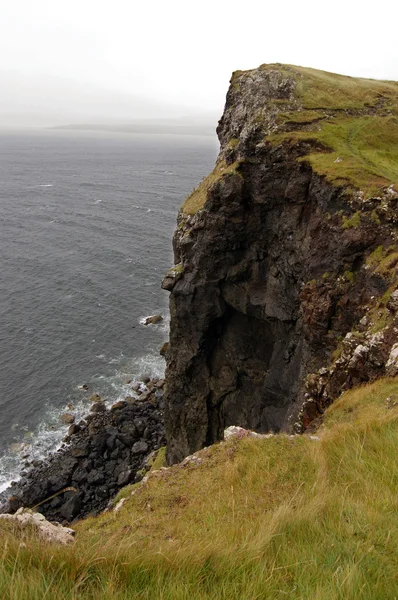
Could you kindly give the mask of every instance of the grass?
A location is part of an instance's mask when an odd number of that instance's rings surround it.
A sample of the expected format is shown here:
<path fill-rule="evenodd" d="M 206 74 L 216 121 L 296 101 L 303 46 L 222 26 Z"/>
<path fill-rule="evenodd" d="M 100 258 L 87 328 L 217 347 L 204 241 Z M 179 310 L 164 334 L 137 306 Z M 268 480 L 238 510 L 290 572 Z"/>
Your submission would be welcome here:
<path fill-rule="evenodd" d="M 208 194 L 215 184 L 224 178 L 237 173 L 237 168 L 239 164 L 236 162 L 228 166 L 222 159 L 216 163 L 217 164 L 213 170 L 186 199 L 181 209 L 183 214 L 187 215 L 191 215 L 196 213 L 203 208 L 208 198 Z M 232 140 L 232 148 L 235 145 Z"/>
<path fill-rule="evenodd" d="M 290 105 L 289 110 L 283 111 L 283 104 L 289 105 L 289 101 L 279 102 L 281 110 L 277 118 L 280 130 L 265 138 L 273 144 L 308 142 L 309 147 L 303 160 L 307 160 L 315 171 L 325 176 L 328 181 L 351 189 L 360 189 L 369 197 L 381 193 L 382 189 L 390 185 L 398 185 L 398 82 L 355 78 L 297 66 L 272 64 L 259 67 L 264 70 L 279 70 L 286 76 L 293 77 L 296 81 L 296 98 L 298 105 L 293 111 Z"/>
<path fill-rule="evenodd" d="M 349 219 L 345 216 L 343 216 L 343 221 L 342 228 L 344 229 L 355 228 L 359 226 L 360 224 L 361 219 L 360 214 L 359 212 L 355 212 Z"/>
<path fill-rule="evenodd" d="M 300 145 L 302 150 L 299 160 L 308 162 L 314 170 L 336 186 L 345 188 L 349 196 L 358 190 L 362 190 L 365 199 L 382 195 L 387 187 L 394 185 L 398 191 L 398 82 L 356 78 L 293 65 L 269 64 L 259 67 L 264 71 L 279 71 L 283 76 L 295 79 L 296 83 L 295 99 L 267 98 L 254 118 L 257 124 L 264 122 L 264 109 L 277 109 L 276 120 L 277 130 L 265 136 L 265 140 L 274 146 L 285 145 Z M 219 160 L 214 169 L 187 198 L 182 207 L 182 214 L 191 215 L 204 207 L 211 189 L 222 178 L 237 171 L 237 162 L 227 167 L 225 161 Z M 252 71 L 235 71 L 230 81 L 233 94 L 239 94 L 242 82 Z M 239 144 L 239 138 L 231 138 L 227 143 L 227 150 L 235 150 Z M 375 210 L 372 217 L 375 223 L 381 223 Z"/>
<path fill-rule="evenodd" d="M 398 596 L 398 465 L 396 459 L 398 440 L 398 380 L 386 379 L 348 392 L 328 410 L 317 441 L 304 436 L 233 440 L 201 451 L 202 464 L 177 465 L 168 470 L 156 473 L 130 497 L 117 515 L 110 513 L 78 523 L 74 548 L 59 548 L 38 544 L 32 533 L 11 532 L 1 523 L 0 552 L 0 597 L 5 600 L 44 599 L 156 599 L 167 600 L 248 599 L 385 600 Z"/>

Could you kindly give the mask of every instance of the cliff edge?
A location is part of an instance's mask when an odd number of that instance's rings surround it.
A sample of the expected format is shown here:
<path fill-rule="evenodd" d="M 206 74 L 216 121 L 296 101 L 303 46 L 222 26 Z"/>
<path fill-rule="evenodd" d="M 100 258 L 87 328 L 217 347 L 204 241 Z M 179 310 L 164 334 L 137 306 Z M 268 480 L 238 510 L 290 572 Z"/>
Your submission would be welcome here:
<path fill-rule="evenodd" d="M 299 67 L 275 64 L 233 74 L 223 115 L 217 129 L 221 149 L 214 170 L 186 200 L 179 214 L 174 240 L 175 266 L 167 273 L 162 286 L 170 292 L 171 329 L 167 354 L 166 425 L 169 462 L 175 462 L 222 437 L 225 427 L 237 425 L 260 432 L 287 430 L 302 433 L 344 389 L 385 374 L 398 374 L 398 248 L 397 244 L 398 166 L 398 83 L 357 79 Z"/>

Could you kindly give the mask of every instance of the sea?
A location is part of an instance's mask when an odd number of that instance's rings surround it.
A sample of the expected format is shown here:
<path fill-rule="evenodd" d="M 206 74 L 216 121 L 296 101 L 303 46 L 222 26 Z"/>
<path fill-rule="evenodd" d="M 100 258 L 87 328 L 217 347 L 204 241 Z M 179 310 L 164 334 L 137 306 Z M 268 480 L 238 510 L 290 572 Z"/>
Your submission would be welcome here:
<path fill-rule="evenodd" d="M 163 275 L 173 264 L 172 239 L 178 210 L 184 199 L 213 167 L 218 149 L 217 137 L 178 135 L 133 134 L 44 130 L 28 132 L 0 132 L 0 491 L 6 489 L 11 480 L 17 480 L 23 463 L 43 458 L 60 446 L 67 428 L 60 419 L 65 412 L 72 413 L 79 419 L 89 412 L 91 394 L 98 392 L 110 405 L 129 394 L 132 382 L 145 375 L 162 377 L 165 365 L 158 351 L 169 335 L 168 294 L 160 288 Z M 164 320 L 155 325 L 144 325 L 145 316 L 161 314 Z M 85 383 L 90 391 L 81 389 Z"/>

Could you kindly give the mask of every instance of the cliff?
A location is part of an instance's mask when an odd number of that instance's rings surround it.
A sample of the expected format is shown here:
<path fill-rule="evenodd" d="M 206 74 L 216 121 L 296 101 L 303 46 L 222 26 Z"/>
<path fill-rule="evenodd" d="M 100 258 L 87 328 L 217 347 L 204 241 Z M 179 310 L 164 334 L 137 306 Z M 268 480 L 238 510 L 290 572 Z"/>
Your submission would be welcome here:
<path fill-rule="evenodd" d="M 171 331 L 167 357 L 166 426 L 169 462 L 174 462 L 221 438 L 225 428 L 232 424 L 259 431 L 304 431 L 345 388 L 386 374 L 396 375 L 398 308 L 397 238 L 398 168 L 398 83 L 356 79 L 303 68 L 283 65 L 263 65 L 256 70 L 233 73 L 223 115 L 217 129 L 221 148 L 214 170 L 186 200 L 181 209 L 174 238 L 175 266 L 167 273 L 162 286 L 170 292 Z"/>

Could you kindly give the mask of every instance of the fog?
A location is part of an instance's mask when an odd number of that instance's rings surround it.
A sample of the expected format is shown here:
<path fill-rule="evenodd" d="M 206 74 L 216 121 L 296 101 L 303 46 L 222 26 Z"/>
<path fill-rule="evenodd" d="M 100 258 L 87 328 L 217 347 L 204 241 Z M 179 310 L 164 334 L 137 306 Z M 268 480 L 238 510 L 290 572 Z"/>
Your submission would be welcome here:
<path fill-rule="evenodd" d="M 88 81 L 79 83 L 73 80 L 64 79 L 51 75 L 47 77 L 34 74 L 0 72 L 0 127 L 43 127 L 60 126 L 73 123 L 103 123 L 109 125 L 145 120 L 179 124 L 190 123 L 200 125 L 206 125 L 216 122 L 217 118 L 216 112 L 198 110 L 194 108 L 175 105 L 152 98 L 147 98 L 127 93 L 110 91 Z"/>
<path fill-rule="evenodd" d="M 0 27 L 0 126 L 48 126 L 79 122 L 128 122 L 144 119 L 177 119 L 184 123 L 192 121 L 215 125 L 222 111 L 229 80 L 232 70 L 253 68 L 263 63 L 278 62 L 303 65 L 354 76 L 398 80 L 398 50 L 395 27 L 398 10 L 396 3 L 381 0 L 377 3 L 337 0 L 332 3 L 286 0 L 283 4 L 248 0 L 244 3 L 233 0 L 202 1 L 199 5 L 178 0 L 143 2 L 131 0 L 68 0 L 15 0 L 2 3 Z"/>

